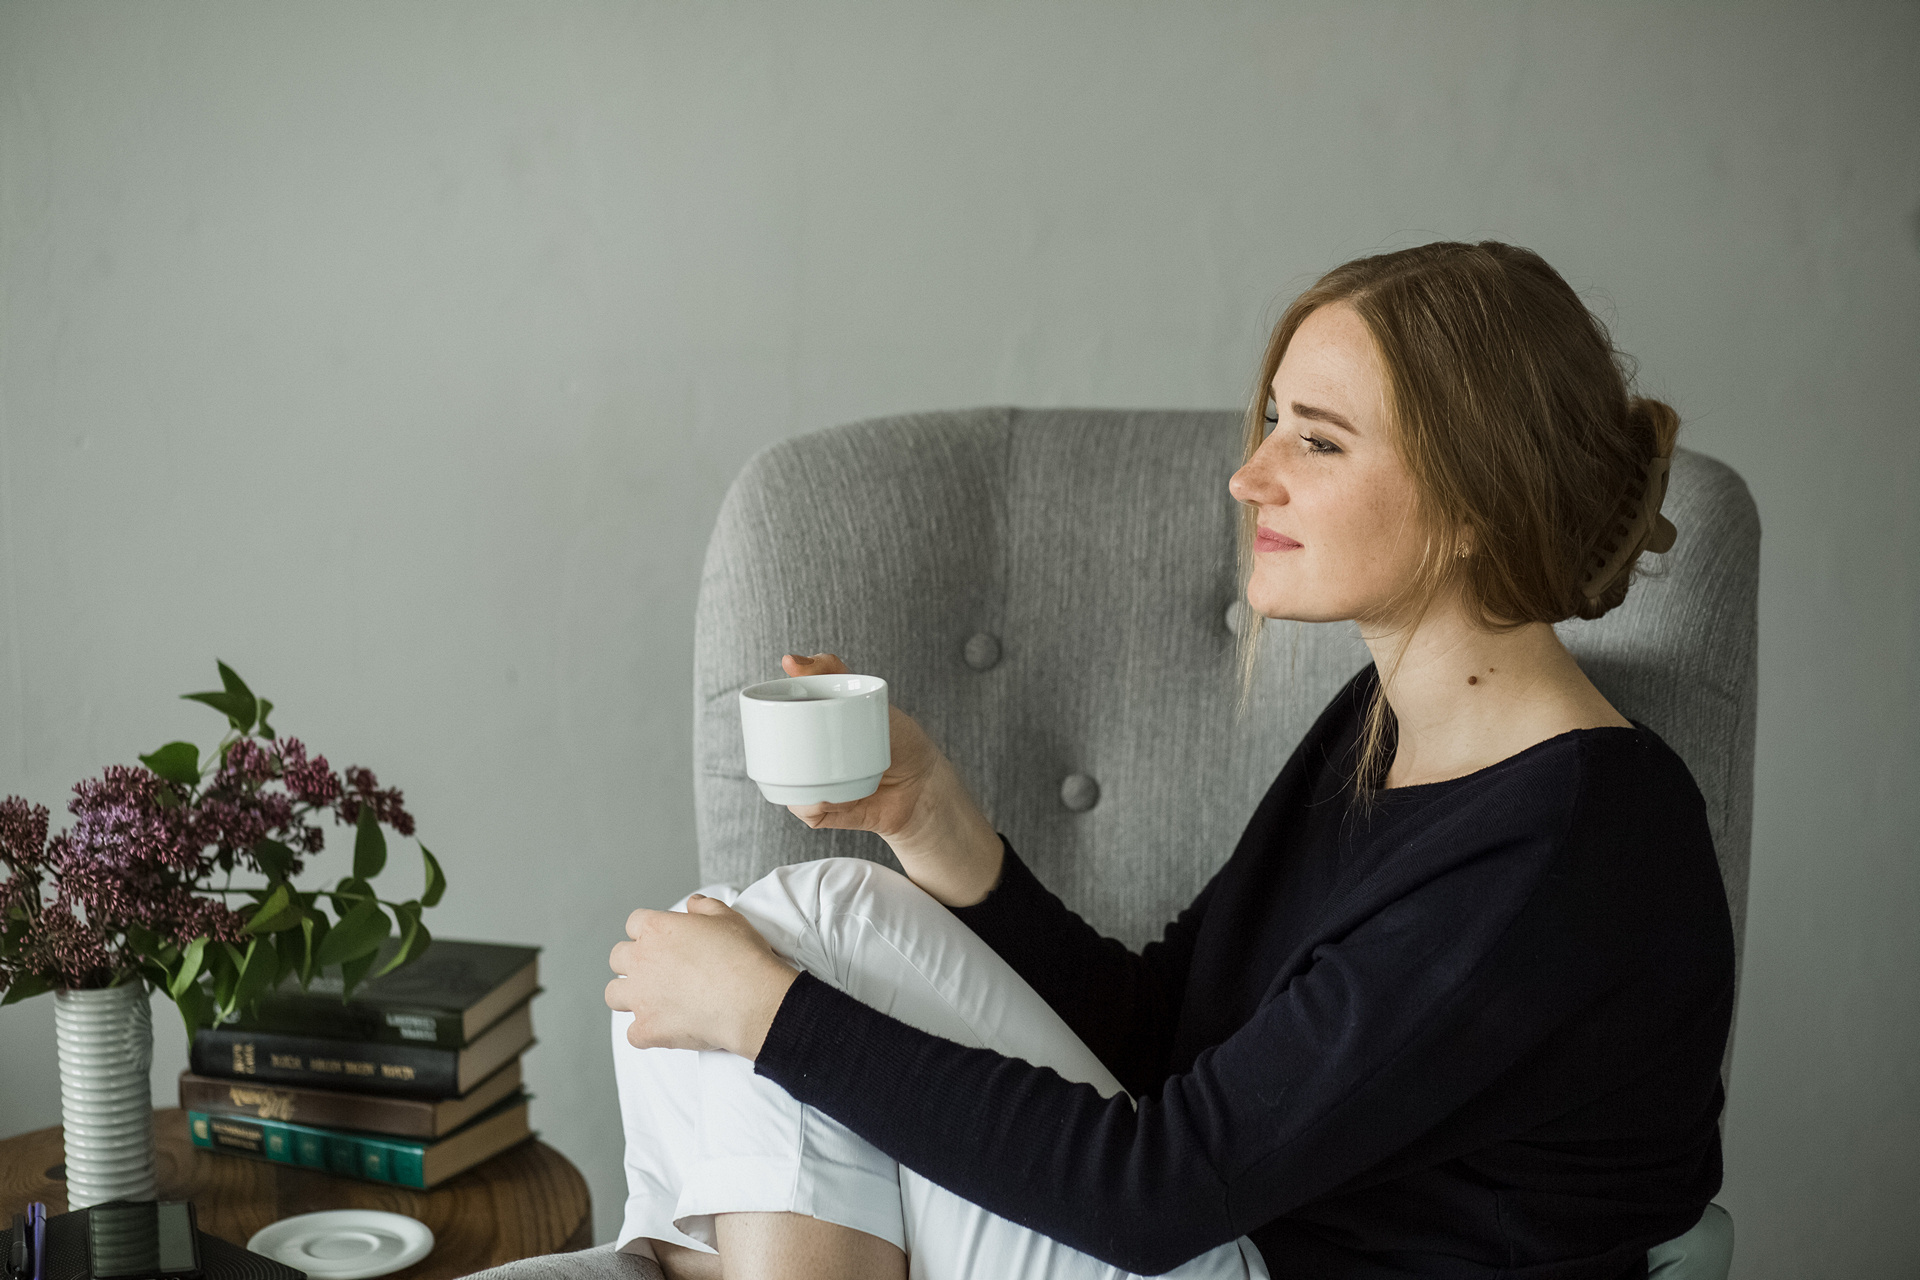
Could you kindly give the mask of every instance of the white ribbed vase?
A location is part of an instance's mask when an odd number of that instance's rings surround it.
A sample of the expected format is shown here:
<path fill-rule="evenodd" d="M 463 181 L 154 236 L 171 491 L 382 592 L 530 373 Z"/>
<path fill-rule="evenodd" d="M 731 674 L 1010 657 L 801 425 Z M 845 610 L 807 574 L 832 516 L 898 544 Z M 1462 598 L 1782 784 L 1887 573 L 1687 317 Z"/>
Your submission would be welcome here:
<path fill-rule="evenodd" d="M 68 1204 L 70 1211 L 114 1199 L 149 1200 L 157 1198 L 150 1076 L 153 1042 L 150 1009 L 145 985 L 136 981 L 118 987 L 93 990 L 58 990 L 54 993 L 56 1042 L 61 1083 Z"/>

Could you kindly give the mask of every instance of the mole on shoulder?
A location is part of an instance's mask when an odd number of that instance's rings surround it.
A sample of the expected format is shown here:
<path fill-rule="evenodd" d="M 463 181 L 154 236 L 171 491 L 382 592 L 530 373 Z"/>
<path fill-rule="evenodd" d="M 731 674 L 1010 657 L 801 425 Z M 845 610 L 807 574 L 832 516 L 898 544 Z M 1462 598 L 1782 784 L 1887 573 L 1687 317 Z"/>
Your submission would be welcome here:
<path fill-rule="evenodd" d="M 1477 685 L 1478 681 L 1478 676 L 1469 676 L 1466 682 L 1470 685 Z"/>

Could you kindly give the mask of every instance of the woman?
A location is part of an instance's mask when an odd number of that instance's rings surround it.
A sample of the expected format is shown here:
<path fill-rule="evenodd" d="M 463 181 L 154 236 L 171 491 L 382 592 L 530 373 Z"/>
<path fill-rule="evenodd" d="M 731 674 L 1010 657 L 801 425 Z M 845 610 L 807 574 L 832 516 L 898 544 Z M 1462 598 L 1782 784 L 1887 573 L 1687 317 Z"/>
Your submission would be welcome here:
<path fill-rule="evenodd" d="M 868 800 L 793 809 L 809 825 L 869 829 L 887 840 L 907 876 L 848 859 L 785 867 L 745 890 L 694 895 L 680 912 L 636 911 L 612 957 L 616 1054 L 629 1141 L 628 1247 L 656 1252 L 671 1275 L 1078 1276 L 1643 1276 L 1647 1247 L 1688 1230 L 1720 1184 L 1718 1073 L 1732 1004 L 1732 932 L 1700 794 L 1677 755 L 1606 702 L 1559 642 L 1550 624 L 1618 606 L 1640 553 L 1667 549 L 1674 532 L 1658 513 L 1678 419 L 1664 404 L 1632 396 L 1604 328 L 1536 254 L 1486 242 L 1431 245 L 1341 266 L 1293 303 L 1273 333 L 1250 414 L 1247 458 L 1228 486 L 1246 512 L 1246 601 L 1264 617 L 1358 622 L 1375 661 L 1336 697 L 1281 771 L 1228 862 L 1161 939 L 1136 955 L 1096 934 L 1039 885 L 912 719 L 895 713 L 893 766 Z M 788 675 L 845 669 L 822 655 L 783 661 Z"/>

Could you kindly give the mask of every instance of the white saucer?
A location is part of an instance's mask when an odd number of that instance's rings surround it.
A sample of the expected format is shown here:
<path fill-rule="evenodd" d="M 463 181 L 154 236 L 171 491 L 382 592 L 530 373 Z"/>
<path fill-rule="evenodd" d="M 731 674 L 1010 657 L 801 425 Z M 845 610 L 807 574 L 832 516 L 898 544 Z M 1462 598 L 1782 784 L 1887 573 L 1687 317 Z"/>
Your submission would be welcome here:
<path fill-rule="evenodd" d="M 396 1272 L 426 1257 L 435 1244 L 432 1231 L 421 1222 L 401 1214 L 371 1210 L 350 1209 L 309 1213 L 280 1220 L 252 1235 L 246 1248 L 306 1273 L 313 1280 L 363 1280 Z"/>

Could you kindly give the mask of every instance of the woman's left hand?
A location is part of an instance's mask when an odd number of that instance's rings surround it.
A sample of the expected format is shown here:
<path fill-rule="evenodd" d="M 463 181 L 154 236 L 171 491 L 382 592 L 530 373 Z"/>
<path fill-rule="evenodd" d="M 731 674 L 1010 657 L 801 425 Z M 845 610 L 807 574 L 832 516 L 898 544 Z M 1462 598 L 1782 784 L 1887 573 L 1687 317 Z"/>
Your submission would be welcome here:
<path fill-rule="evenodd" d="M 716 899 L 694 894 L 684 912 L 636 909 L 626 921 L 629 940 L 613 946 L 609 965 L 619 975 L 605 988 L 608 1007 L 635 1014 L 626 1038 L 637 1048 L 723 1049 L 750 1059 L 756 1058 L 783 997 L 797 976 L 744 917 Z"/>

